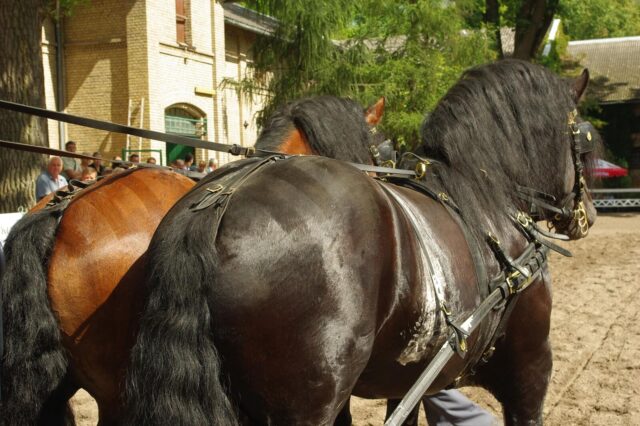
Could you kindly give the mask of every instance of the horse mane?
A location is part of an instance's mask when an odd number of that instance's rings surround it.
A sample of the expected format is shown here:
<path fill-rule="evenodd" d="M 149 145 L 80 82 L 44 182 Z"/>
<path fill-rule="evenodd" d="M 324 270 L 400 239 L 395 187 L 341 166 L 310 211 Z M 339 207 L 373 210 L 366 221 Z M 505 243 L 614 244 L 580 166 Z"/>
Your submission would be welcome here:
<path fill-rule="evenodd" d="M 562 179 L 555 178 L 558 172 L 566 170 L 571 140 L 568 124 L 568 113 L 575 108 L 571 84 L 539 65 L 519 60 L 502 60 L 493 63 L 476 67 L 467 71 L 439 102 L 435 109 L 423 123 L 421 152 L 428 156 L 444 162 L 448 167 L 438 167 L 434 172 L 445 190 L 460 207 L 466 220 L 481 232 L 488 232 L 486 217 L 497 228 L 503 226 L 507 220 L 505 213 L 512 211 L 522 203 L 516 197 L 516 185 L 523 185 L 554 194 L 563 194 Z M 567 145 L 563 146 L 559 141 L 565 141 Z"/>
<path fill-rule="evenodd" d="M 363 107 L 353 100 L 329 96 L 317 96 L 294 101 L 278 108 L 270 118 L 266 126 L 262 131 L 255 144 L 256 149 L 275 151 L 289 135 L 292 130 L 296 128 L 303 132 L 311 148 L 320 155 L 345 161 L 352 161 L 366 164 L 370 162 L 371 155 L 369 149 L 372 143 L 368 125 L 365 121 Z"/>

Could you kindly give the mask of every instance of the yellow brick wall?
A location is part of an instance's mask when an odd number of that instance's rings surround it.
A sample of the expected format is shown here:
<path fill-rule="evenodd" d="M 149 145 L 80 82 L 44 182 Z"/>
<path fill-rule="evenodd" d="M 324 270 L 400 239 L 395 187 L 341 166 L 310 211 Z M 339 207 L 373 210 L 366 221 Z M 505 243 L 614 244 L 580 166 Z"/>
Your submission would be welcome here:
<path fill-rule="evenodd" d="M 165 110 L 175 105 L 188 105 L 191 110 L 196 110 L 209 121 L 206 139 L 223 143 L 239 143 L 246 146 L 254 144 L 256 133 L 254 114 L 261 106 L 260 98 L 253 104 L 233 91 L 219 87 L 225 77 L 239 78 L 246 66 L 248 52 L 253 36 L 250 32 L 224 25 L 224 10 L 219 2 L 208 0 L 188 0 L 187 5 L 190 9 L 190 30 L 191 46 L 179 45 L 176 40 L 175 0 L 93 0 L 76 7 L 72 16 L 64 19 L 66 112 L 74 114 L 119 123 L 126 124 L 130 115 L 131 125 L 158 131 L 165 131 Z M 127 136 L 68 125 L 66 138 L 77 142 L 79 151 L 101 151 L 106 158 L 121 154 L 122 149 L 127 146 Z M 47 106 L 55 109 L 55 64 L 51 46 L 43 36 L 43 57 L 53 59 L 47 63 L 50 69 L 47 81 Z M 130 137 L 130 149 L 165 149 L 165 143 Z M 214 158 L 221 164 L 233 159 L 224 154 L 198 149 L 196 153 L 196 160 Z M 54 122 L 50 127 L 50 140 L 56 143 L 57 127 Z M 225 38 L 225 31 L 232 33 Z"/>
<path fill-rule="evenodd" d="M 66 110 L 70 113 L 123 124 L 127 123 L 128 87 L 126 16 L 130 8 L 130 3 L 116 0 L 95 0 L 75 7 L 73 15 L 64 21 L 64 33 Z M 125 136 L 77 126 L 69 125 L 67 129 L 67 139 L 76 141 L 80 152 L 85 151 L 91 152 L 98 151 L 109 157 L 119 154 L 125 142 Z"/>
<path fill-rule="evenodd" d="M 43 63 L 45 86 L 45 94 L 46 108 L 52 110 L 56 110 L 57 89 L 56 84 L 57 79 L 56 64 L 56 56 L 57 48 L 55 38 L 55 29 L 53 21 L 51 17 L 47 17 L 44 22 L 42 29 L 42 43 Z M 58 122 L 53 120 L 48 120 L 48 131 L 49 147 L 56 149 L 60 149 Z"/>
<path fill-rule="evenodd" d="M 227 100 L 226 104 L 228 123 L 229 138 L 237 141 L 241 141 L 243 146 L 254 146 L 259 130 L 256 123 L 256 115 L 263 107 L 266 100 L 266 92 L 254 93 L 252 97 L 247 94 L 240 94 L 235 90 L 228 88 L 225 92 Z M 246 77 L 249 71 L 248 66 L 252 61 L 251 47 L 255 41 L 255 35 L 245 30 L 227 24 L 225 31 L 226 36 L 225 77 L 236 81 Z"/>

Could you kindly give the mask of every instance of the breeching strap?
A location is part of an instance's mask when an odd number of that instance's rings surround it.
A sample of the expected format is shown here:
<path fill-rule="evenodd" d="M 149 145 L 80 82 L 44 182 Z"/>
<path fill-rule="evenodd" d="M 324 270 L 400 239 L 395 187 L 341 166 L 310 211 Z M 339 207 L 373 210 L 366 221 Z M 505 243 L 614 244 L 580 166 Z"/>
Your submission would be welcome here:
<path fill-rule="evenodd" d="M 531 242 L 520 257 L 515 260 L 516 264 L 526 266 L 529 270 L 528 276 L 521 274 L 512 274 L 506 277 L 502 281 L 462 324 L 458 326 L 463 332 L 469 335 L 476 329 L 487 315 L 501 302 L 522 291 L 539 277 L 545 262 L 541 264 L 528 261 L 539 253 L 545 259 L 549 249 L 535 242 Z M 417 380 L 385 423 L 385 426 L 400 426 L 423 397 L 425 393 L 452 356 L 456 353 L 455 344 L 457 337 L 455 332 L 451 332 L 449 338 L 442 346 L 436 355 Z"/>

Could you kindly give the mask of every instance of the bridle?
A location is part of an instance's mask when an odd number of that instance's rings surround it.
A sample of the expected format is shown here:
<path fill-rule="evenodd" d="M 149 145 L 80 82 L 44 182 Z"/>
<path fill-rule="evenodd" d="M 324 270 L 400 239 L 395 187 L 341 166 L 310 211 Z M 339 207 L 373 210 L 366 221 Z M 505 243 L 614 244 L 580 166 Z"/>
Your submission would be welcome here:
<path fill-rule="evenodd" d="M 531 215 L 535 220 L 545 219 L 546 215 L 540 209 L 552 212 L 554 216 L 549 222 L 549 229 L 567 228 L 572 222 L 577 225 L 578 237 L 582 238 L 588 234 L 589 228 L 588 219 L 583 198 L 586 190 L 584 174 L 584 166 L 581 155 L 594 151 L 597 145 L 593 136 L 596 131 L 592 124 L 588 121 L 576 122 L 578 114 L 575 109 L 568 114 L 568 124 L 572 137 L 572 157 L 575 177 L 573 189 L 559 204 L 554 196 L 534 189 L 517 185 L 517 193 L 520 198 L 532 204 Z"/>

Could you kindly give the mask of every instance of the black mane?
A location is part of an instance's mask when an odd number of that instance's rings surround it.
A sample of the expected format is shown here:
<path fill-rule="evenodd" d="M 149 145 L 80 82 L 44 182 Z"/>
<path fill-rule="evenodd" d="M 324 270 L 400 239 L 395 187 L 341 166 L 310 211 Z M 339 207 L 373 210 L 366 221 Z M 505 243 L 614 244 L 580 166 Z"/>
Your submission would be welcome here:
<path fill-rule="evenodd" d="M 466 220 L 487 232 L 486 215 L 496 227 L 504 226 L 505 213 L 513 211 L 520 202 L 515 195 L 516 184 L 531 187 L 553 194 L 563 194 L 563 177 L 556 174 L 566 169 L 571 141 L 568 124 L 568 113 L 575 109 L 572 89 L 568 82 L 541 66 L 518 60 L 504 60 L 468 70 L 440 101 L 423 125 L 421 149 L 425 155 L 442 161 L 449 167 L 438 167 L 435 172 L 442 186 L 461 208 Z"/>
<path fill-rule="evenodd" d="M 352 161 L 368 164 L 371 157 L 369 149 L 372 143 L 368 126 L 365 120 L 362 106 L 353 100 L 329 96 L 319 96 L 295 101 L 278 108 L 270 118 L 267 125 L 260 134 L 255 144 L 255 148 L 271 151 L 277 151 L 279 147 L 293 129 L 297 128 L 303 132 L 312 149 L 320 155 L 345 161 Z"/>

